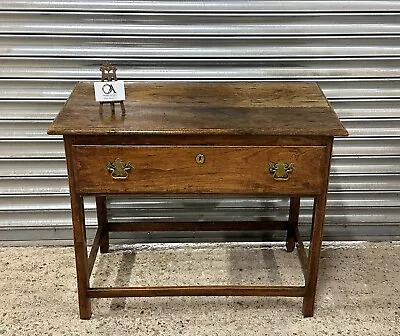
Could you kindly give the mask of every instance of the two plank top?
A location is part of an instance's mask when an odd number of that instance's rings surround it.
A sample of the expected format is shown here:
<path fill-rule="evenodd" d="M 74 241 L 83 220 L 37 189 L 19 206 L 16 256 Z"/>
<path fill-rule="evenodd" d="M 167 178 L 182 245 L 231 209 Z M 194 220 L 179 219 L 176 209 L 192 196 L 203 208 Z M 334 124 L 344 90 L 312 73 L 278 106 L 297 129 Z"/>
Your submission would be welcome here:
<path fill-rule="evenodd" d="M 99 108 L 100 104 L 94 100 L 93 82 L 79 82 L 74 88 L 68 100 L 48 130 L 48 134 L 75 135 L 140 134 L 191 134 L 216 135 L 220 134 L 245 135 L 286 135 L 345 136 L 347 132 L 316 83 L 238 82 L 139 82 L 125 83 L 126 95 L 125 105 L 126 115 L 122 116 L 120 105 L 115 103 L 115 114 L 111 113 L 110 104 L 104 104 L 102 114 Z"/>

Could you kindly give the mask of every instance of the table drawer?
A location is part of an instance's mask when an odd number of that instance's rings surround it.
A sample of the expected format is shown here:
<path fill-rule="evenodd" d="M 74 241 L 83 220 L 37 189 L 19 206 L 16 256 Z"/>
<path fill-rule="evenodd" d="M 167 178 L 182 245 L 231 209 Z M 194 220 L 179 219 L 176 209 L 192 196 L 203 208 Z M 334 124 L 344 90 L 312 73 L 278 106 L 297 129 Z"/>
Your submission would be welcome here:
<path fill-rule="evenodd" d="M 323 169 L 326 158 L 326 147 L 320 146 L 242 146 L 238 147 L 232 146 L 115 146 L 75 145 L 72 151 L 74 158 L 74 171 L 76 190 L 80 193 L 237 193 L 300 194 L 308 195 L 321 193 L 324 183 L 325 173 Z"/>

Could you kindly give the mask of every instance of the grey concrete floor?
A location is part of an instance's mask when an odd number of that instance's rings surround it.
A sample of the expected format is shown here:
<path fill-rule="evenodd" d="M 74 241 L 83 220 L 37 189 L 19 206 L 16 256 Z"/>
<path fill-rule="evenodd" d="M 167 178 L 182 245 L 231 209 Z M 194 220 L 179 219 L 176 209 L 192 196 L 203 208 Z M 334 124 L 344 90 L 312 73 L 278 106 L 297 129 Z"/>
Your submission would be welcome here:
<path fill-rule="evenodd" d="M 69 247 L 0 247 L 0 335 L 219 335 L 400 335 L 400 243 L 324 244 L 322 256 L 314 318 L 303 318 L 301 314 L 301 298 L 241 297 L 194 297 L 93 299 L 93 319 L 86 321 L 78 319 L 78 311 L 73 249 Z M 285 252 L 282 245 L 236 244 L 188 245 L 135 245 L 128 247 L 115 246 L 113 252 L 98 257 L 92 278 L 92 284 L 97 286 L 120 285 L 261 284 L 302 284 L 303 280 L 296 255 Z"/>

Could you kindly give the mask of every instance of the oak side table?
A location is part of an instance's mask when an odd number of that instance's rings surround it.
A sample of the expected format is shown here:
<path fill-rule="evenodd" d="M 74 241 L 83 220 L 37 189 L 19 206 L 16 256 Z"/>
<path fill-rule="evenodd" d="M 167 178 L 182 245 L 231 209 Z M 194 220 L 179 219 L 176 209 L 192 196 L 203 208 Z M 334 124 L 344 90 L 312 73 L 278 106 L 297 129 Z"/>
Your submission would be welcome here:
<path fill-rule="evenodd" d="M 117 108 L 114 113 L 105 104 L 101 112 L 94 98 L 93 83 L 79 82 L 49 129 L 48 134 L 63 135 L 67 162 L 71 202 L 80 316 L 84 320 L 91 318 L 91 299 L 100 297 L 179 296 L 187 295 L 196 296 L 278 296 L 303 297 L 303 316 L 313 316 L 323 230 L 333 137 L 348 135 L 317 84 L 298 82 L 289 83 L 241 82 L 136 82 L 126 84 L 125 114 Z M 287 231 L 286 248 L 290 252 L 297 248 L 305 279 L 305 286 L 193 286 L 92 288 L 89 281 L 98 250 L 103 253 L 109 252 L 109 231 L 194 231 L 198 230 L 283 230 Z M 154 195 L 182 194 L 255 195 L 281 195 L 290 197 L 290 207 L 287 221 L 184 223 L 177 222 L 135 223 L 112 223 L 107 220 L 106 196 L 126 194 Z M 305 250 L 298 228 L 300 201 L 301 196 L 313 197 L 314 203 L 309 252 Z M 86 195 L 96 196 L 98 229 L 88 256 L 83 200 Z"/>

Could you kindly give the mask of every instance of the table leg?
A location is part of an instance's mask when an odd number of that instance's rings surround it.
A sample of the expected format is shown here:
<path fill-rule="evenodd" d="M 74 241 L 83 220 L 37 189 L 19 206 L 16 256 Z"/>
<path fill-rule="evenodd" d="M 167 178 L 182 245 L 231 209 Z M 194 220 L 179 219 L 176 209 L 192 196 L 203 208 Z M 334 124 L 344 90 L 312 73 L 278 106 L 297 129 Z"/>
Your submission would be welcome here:
<path fill-rule="evenodd" d="M 85 222 L 84 214 L 83 197 L 71 191 L 71 204 L 73 225 L 74 243 L 78 290 L 79 305 L 80 319 L 89 319 L 91 316 L 91 303 L 88 294 L 89 285 L 88 262 L 87 246 Z"/>
<path fill-rule="evenodd" d="M 306 293 L 303 302 L 303 313 L 304 317 L 312 317 L 314 312 L 314 306 L 316 291 L 321 247 L 322 243 L 326 201 L 326 194 L 315 197 L 314 202 L 313 219 L 308 260 L 308 268 L 305 281 Z"/>
<path fill-rule="evenodd" d="M 299 212 L 300 206 L 300 197 L 291 197 L 290 200 L 289 219 L 286 242 L 286 248 L 288 252 L 292 252 L 294 249 L 296 241 L 295 236 L 295 231 L 298 225 Z"/>
<path fill-rule="evenodd" d="M 96 203 L 97 213 L 98 225 L 101 230 L 100 247 L 100 252 L 103 253 L 108 253 L 109 251 L 109 238 L 108 221 L 107 216 L 106 197 L 104 196 L 96 196 Z"/>

